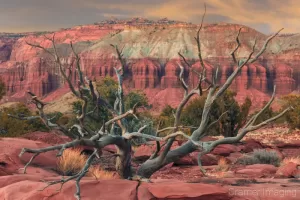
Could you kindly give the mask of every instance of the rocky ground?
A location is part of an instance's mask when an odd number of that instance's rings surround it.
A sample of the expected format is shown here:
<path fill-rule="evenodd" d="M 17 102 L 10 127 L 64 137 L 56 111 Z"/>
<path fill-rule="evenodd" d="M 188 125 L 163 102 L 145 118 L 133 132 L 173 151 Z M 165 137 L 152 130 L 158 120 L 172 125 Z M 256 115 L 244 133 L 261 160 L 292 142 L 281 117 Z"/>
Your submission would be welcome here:
<path fill-rule="evenodd" d="M 142 200 L 167 199 L 216 200 L 240 200 L 244 199 L 253 200 L 271 200 L 275 199 L 296 200 L 300 199 L 300 162 L 295 159 L 275 167 L 274 165 L 264 164 L 243 165 L 235 163 L 237 159 L 245 155 L 250 155 L 254 149 L 265 149 L 269 151 L 276 151 L 281 158 L 299 158 L 300 152 L 300 132 L 288 133 L 286 128 L 279 127 L 263 129 L 246 137 L 242 142 L 236 145 L 220 145 L 212 152 L 202 158 L 202 162 L 207 172 L 205 176 L 201 173 L 197 164 L 197 151 L 177 161 L 166 166 L 151 177 L 151 183 L 140 183 L 133 181 L 116 179 L 110 180 L 96 179 L 92 177 L 85 177 L 81 183 L 83 200 L 107 199 Z M 57 163 L 56 152 L 50 152 L 38 155 L 24 175 L 22 168 L 30 158 L 31 154 L 24 154 L 20 159 L 18 155 L 23 147 L 32 148 L 39 148 L 62 143 L 69 140 L 54 133 L 34 132 L 26 135 L 22 138 L 0 138 L 0 199 L 11 200 L 36 200 L 47 199 L 51 200 L 74 199 L 73 195 L 75 191 L 75 182 L 71 181 L 65 184 L 61 191 L 57 191 L 59 185 L 51 186 L 42 191 L 38 191 L 47 185 L 43 181 L 57 180 L 62 177 L 56 173 Z M 155 145 L 145 145 L 134 148 L 133 167 L 137 167 L 150 156 L 155 148 Z M 104 158 L 107 155 L 111 155 L 115 150 L 114 146 L 108 146 L 103 151 L 103 157 L 98 162 L 106 170 L 114 170 L 113 159 Z M 204 139 L 213 140 L 217 138 L 210 137 Z M 180 141 L 173 146 L 181 145 Z"/>

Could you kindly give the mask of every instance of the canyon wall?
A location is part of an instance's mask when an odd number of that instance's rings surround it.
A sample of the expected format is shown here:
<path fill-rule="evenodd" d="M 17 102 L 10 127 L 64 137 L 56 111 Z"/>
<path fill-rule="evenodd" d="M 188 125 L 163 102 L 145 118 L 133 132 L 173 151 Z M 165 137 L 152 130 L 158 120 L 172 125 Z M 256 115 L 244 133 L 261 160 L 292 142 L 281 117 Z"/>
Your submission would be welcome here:
<path fill-rule="evenodd" d="M 197 29 L 196 25 L 175 24 L 169 25 L 141 25 L 137 26 L 120 24 L 109 25 L 94 25 L 80 26 L 69 29 L 63 29 L 55 33 L 55 37 L 59 54 L 63 57 L 66 66 L 73 62 L 74 57 L 69 46 L 70 41 L 74 43 L 75 50 L 81 56 L 81 66 L 84 74 L 94 80 L 98 80 L 105 76 L 114 76 L 113 67 L 119 66 L 114 50 L 109 44 L 116 44 L 123 49 L 123 54 L 127 62 L 125 85 L 126 89 L 135 89 L 144 91 L 155 108 L 160 109 L 167 104 L 176 106 L 183 95 L 178 76 L 180 70 L 179 63 L 185 67 L 185 79 L 193 88 L 197 83 L 197 77 L 179 57 L 178 52 L 182 53 L 191 64 L 193 69 L 200 70 L 200 64 L 197 58 L 197 49 L 194 39 Z M 0 76 L 6 85 L 7 95 L 3 101 L 24 100 L 26 90 L 30 90 L 39 96 L 43 97 L 49 95 L 57 89 L 65 86 L 57 68 L 49 56 L 41 51 L 26 44 L 26 42 L 38 44 L 50 49 L 52 44 L 42 35 L 32 34 L 15 40 L 11 39 L 0 40 Z M 277 85 L 277 95 L 283 95 L 298 91 L 300 84 L 300 71 L 298 67 L 300 57 L 298 45 L 298 35 L 282 35 L 271 42 L 269 48 L 259 61 L 244 67 L 230 88 L 238 93 L 237 98 L 240 102 L 248 95 L 257 105 L 267 101 L 274 85 Z M 241 26 L 232 24 L 206 25 L 201 35 L 201 45 L 208 78 L 219 68 L 219 83 L 224 83 L 235 67 L 229 55 L 235 45 L 235 35 Z M 257 53 L 267 36 L 247 27 L 243 27 L 240 38 L 242 45 L 237 53 L 237 57 L 246 57 L 251 50 L 254 37 L 258 39 L 256 51 Z M 76 74 L 72 74 L 73 82 L 77 79 Z"/>

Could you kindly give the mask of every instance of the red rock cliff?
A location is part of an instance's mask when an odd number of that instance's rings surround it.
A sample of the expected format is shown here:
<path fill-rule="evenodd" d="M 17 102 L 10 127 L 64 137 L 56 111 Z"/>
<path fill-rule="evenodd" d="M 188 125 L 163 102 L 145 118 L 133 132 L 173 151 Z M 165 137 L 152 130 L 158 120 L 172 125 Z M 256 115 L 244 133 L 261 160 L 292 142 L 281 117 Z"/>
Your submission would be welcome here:
<path fill-rule="evenodd" d="M 115 53 L 109 44 L 118 44 L 123 50 L 123 54 L 127 61 L 125 86 L 131 88 L 144 90 L 150 98 L 151 103 L 158 103 L 160 107 L 164 104 L 170 104 L 175 105 L 182 93 L 178 79 L 180 69 L 178 63 L 185 66 L 185 78 L 191 86 L 197 85 L 197 76 L 178 58 L 178 52 L 182 52 L 192 65 L 194 69 L 201 69 L 200 64 L 197 60 L 197 53 L 194 38 L 197 29 L 196 25 L 188 25 L 184 24 L 167 25 L 163 24 L 155 25 L 139 25 L 139 26 L 116 24 L 93 25 L 77 27 L 57 31 L 55 35 L 59 54 L 65 58 L 65 64 L 71 63 L 73 59 L 69 44 L 70 40 L 74 43 L 75 49 L 81 56 L 81 64 L 84 74 L 95 80 L 108 75 L 114 76 L 114 67 L 119 66 Z M 47 48 L 51 48 L 50 42 L 42 35 L 30 35 L 14 40 L 0 40 L 0 74 L 6 85 L 9 99 L 21 99 L 25 95 L 24 91 L 29 89 L 40 96 L 44 96 L 63 86 L 64 82 L 61 78 L 57 69 L 49 57 L 38 49 L 33 48 L 25 43 L 38 43 Z M 243 99 L 248 94 L 252 94 L 252 98 L 259 97 L 260 100 L 267 100 L 274 84 L 278 87 L 278 94 L 287 94 L 298 89 L 300 84 L 298 65 L 300 61 L 300 49 L 289 45 L 293 42 L 297 42 L 293 36 L 285 36 L 274 40 L 267 51 L 258 62 L 245 66 L 231 86 L 232 89 L 238 92 L 238 99 Z M 215 24 L 206 26 L 201 34 L 202 44 L 202 53 L 205 60 L 206 75 L 210 78 L 218 66 L 220 70 L 219 77 L 220 83 L 224 83 L 235 68 L 229 55 L 235 44 L 235 36 L 240 26 L 231 24 Z M 243 27 L 241 35 L 241 48 L 238 53 L 238 57 L 246 57 L 251 50 L 252 38 L 257 37 L 258 41 L 256 53 L 267 37 L 251 28 Z M 287 44 L 278 50 L 275 43 L 279 41 Z M 163 101 L 159 100 L 158 95 L 164 96 Z M 76 81 L 76 73 L 71 76 Z M 171 95 L 165 95 L 165 91 L 169 91 Z"/>

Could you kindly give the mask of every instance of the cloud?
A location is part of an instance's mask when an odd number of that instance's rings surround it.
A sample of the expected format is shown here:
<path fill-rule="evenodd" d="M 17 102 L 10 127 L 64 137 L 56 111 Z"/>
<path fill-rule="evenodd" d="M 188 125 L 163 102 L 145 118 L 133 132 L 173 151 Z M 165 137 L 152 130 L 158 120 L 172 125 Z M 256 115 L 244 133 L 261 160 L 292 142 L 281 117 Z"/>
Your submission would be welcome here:
<path fill-rule="evenodd" d="M 216 18 L 216 22 L 222 20 L 226 22 L 248 25 L 265 33 L 274 32 L 283 27 L 287 30 L 285 32 L 300 32 L 300 23 L 296 21 L 300 19 L 300 1 L 288 0 L 283 1 L 279 0 L 251 0 L 253 1 L 245 0 L 212 0 L 208 1 L 202 0 L 189 0 L 188 2 L 179 0 L 174 0 L 170 6 L 169 3 L 162 4 L 159 8 L 151 9 L 148 9 L 148 16 L 172 17 L 179 19 L 184 19 L 186 20 L 195 18 L 196 15 L 201 16 L 205 1 L 207 4 L 207 22 L 213 22 L 214 16 L 220 16 Z M 198 24 L 202 20 L 199 17 Z M 194 19 L 193 22 L 197 23 Z"/>
<path fill-rule="evenodd" d="M 64 27 L 70 27 L 81 24 L 89 24 L 100 21 L 108 17 L 113 16 L 124 18 L 137 17 L 137 16 L 155 19 L 165 17 L 172 19 L 196 23 L 200 23 L 202 14 L 204 9 L 204 1 L 207 5 L 207 13 L 205 21 L 208 23 L 225 22 L 243 24 L 254 28 L 262 32 L 267 33 L 274 32 L 284 26 L 286 32 L 300 32 L 300 25 L 299 21 L 300 15 L 300 1 L 290 0 L 206 0 L 190 0 L 186 1 L 178 0 L 103 0 L 53 0 L 49 1 L 33 0 L 0 0 L 0 31 L 13 32 L 40 30 L 55 30 Z"/>

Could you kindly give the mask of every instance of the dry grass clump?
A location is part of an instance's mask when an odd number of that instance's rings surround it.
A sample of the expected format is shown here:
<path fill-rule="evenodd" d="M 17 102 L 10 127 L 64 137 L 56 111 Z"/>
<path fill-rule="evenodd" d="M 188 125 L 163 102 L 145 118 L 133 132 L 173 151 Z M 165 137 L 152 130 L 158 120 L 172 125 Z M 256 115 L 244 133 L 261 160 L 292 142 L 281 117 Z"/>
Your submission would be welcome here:
<path fill-rule="evenodd" d="M 281 166 L 283 166 L 291 162 L 296 164 L 299 165 L 300 165 L 300 156 L 296 156 L 298 157 L 288 157 L 283 159 L 281 163 Z"/>
<path fill-rule="evenodd" d="M 71 176 L 76 174 L 81 171 L 81 170 L 84 166 L 86 162 L 87 158 L 85 155 L 81 154 L 81 149 L 77 148 L 72 148 L 74 149 L 68 149 L 64 150 L 63 155 L 59 157 L 57 164 L 58 169 L 63 175 L 67 176 Z"/>
<path fill-rule="evenodd" d="M 97 179 L 106 179 L 104 180 L 112 179 L 116 179 L 116 178 L 113 172 L 107 171 L 106 171 L 102 169 L 97 166 L 94 166 L 89 169 L 88 176 L 95 177 Z"/>
<path fill-rule="evenodd" d="M 221 157 L 218 162 L 218 166 L 216 167 L 216 171 L 221 171 L 223 172 L 228 171 L 230 166 L 229 165 L 226 159 L 227 158 Z"/>
<path fill-rule="evenodd" d="M 86 163 L 88 157 L 86 155 L 82 154 L 81 153 L 82 149 L 78 148 L 75 148 L 71 149 L 66 149 L 63 153 L 63 154 L 59 159 L 57 163 L 57 167 L 59 172 L 60 172 L 65 176 L 71 176 L 76 174 L 80 172 Z M 115 178 L 114 173 L 112 172 L 106 171 L 102 169 L 97 166 L 92 166 L 89 168 L 89 172 L 85 175 L 92 177 L 94 177 L 98 179 L 111 179 Z"/>

